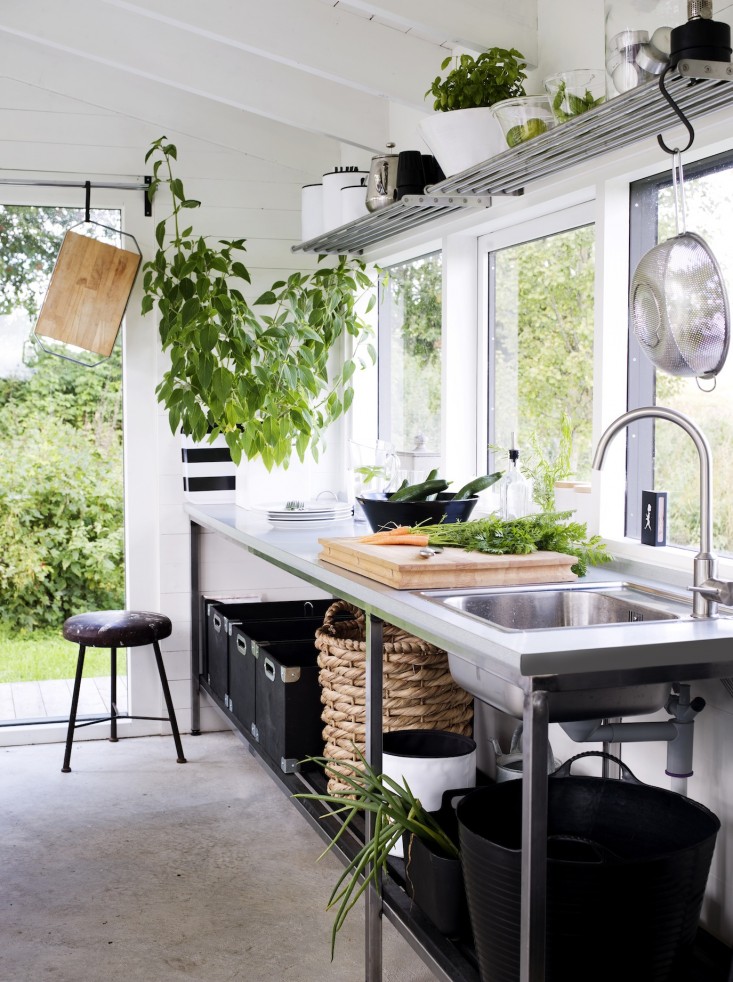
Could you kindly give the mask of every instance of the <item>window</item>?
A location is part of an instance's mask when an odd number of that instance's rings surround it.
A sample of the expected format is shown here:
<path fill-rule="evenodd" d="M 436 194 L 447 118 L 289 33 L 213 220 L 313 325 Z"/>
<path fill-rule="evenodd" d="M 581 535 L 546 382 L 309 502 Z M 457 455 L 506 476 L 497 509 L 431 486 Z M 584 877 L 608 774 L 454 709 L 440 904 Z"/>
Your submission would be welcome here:
<path fill-rule="evenodd" d="M 523 240 L 488 252 L 489 339 L 488 344 L 488 446 L 509 448 L 514 432 L 520 452 L 520 464 L 525 452 L 554 460 L 561 448 L 561 435 L 564 424 L 572 435 L 571 465 L 573 477 L 586 480 L 590 472 L 591 448 L 594 309 L 594 225 L 586 224 Z M 505 460 L 495 454 L 489 454 L 488 470 L 502 469 Z"/>
<path fill-rule="evenodd" d="M 655 369 L 630 332 L 629 408 L 655 404 L 678 410 L 692 418 L 708 438 L 713 456 L 714 529 L 713 534 L 715 552 L 733 554 L 733 381 L 730 367 L 725 366 L 714 383 L 693 378 L 671 376 Z M 678 426 L 665 422 L 642 421 L 628 441 L 627 535 L 639 537 L 641 490 L 652 489 L 668 491 L 668 544 L 699 549 L 699 458 L 691 440 Z M 733 204 L 733 154 L 727 153 L 684 167 L 686 229 L 703 237 L 717 259 L 729 290 L 733 273 L 733 244 L 730 239 L 728 218 Z M 631 185 L 631 267 L 632 273 L 642 255 L 656 244 L 677 234 L 671 168 L 668 172 Z"/>
<path fill-rule="evenodd" d="M 435 253 L 388 268 L 388 281 L 381 291 L 379 317 L 379 436 L 399 451 L 410 451 L 420 442 L 424 452 L 441 453 L 441 435 L 442 262 L 440 253 Z"/>

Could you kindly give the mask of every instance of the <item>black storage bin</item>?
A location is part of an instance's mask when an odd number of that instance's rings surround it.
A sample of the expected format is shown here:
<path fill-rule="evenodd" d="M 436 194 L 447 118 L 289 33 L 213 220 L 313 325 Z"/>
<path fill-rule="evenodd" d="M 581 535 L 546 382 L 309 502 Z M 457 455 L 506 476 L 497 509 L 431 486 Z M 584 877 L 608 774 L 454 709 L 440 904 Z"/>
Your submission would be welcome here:
<path fill-rule="evenodd" d="M 720 820 L 702 804 L 670 791 L 640 783 L 621 761 L 600 752 L 590 752 L 571 758 L 548 779 L 547 942 L 546 982 L 682 982 L 684 963 L 694 942 Z M 487 785 L 467 794 L 457 806 L 462 869 L 482 982 L 519 982 L 520 950 L 522 780 Z M 582 756 L 604 756 L 621 764 L 624 780 L 569 775 L 572 763 Z"/>
<path fill-rule="evenodd" d="M 331 599 L 283 601 L 270 602 L 231 600 L 202 596 L 205 629 L 203 633 L 202 674 L 214 694 L 222 700 L 227 708 L 231 708 L 230 699 L 230 676 L 229 639 L 235 625 L 265 620 L 311 617 L 317 617 L 321 620 L 332 603 Z"/>
<path fill-rule="evenodd" d="M 259 655 L 256 661 L 256 724 L 261 748 L 286 774 L 297 770 L 299 761 L 308 756 L 322 756 L 323 750 L 319 672 L 317 662 L 318 650 L 312 640 L 259 644 Z"/>
<path fill-rule="evenodd" d="M 323 616 L 301 616 L 286 620 L 255 620 L 249 617 L 233 623 L 229 639 L 229 710 L 255 740 L 259 741 L 256 708 L 256 670 L 260 644 L 287 641 L 314 641 L 316 629 L 323 624 Z M 270 603 L 258 606 L 270 607 Z"/>

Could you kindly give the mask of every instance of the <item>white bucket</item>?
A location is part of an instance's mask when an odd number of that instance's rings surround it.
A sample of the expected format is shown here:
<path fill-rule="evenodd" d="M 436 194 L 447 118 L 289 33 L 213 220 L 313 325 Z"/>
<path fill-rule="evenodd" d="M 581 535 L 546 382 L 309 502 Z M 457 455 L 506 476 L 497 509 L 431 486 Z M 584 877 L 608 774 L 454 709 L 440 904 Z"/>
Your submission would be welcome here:
<path fill-rule="evenodd" d="M 383 737 L 383 773 L 399 783 L 405 784 L 427 811 L 436 811 L 441 807 L 443 792 L 450 789 L 472 788 L 476 786 L 476 742 L 472 739 L 455 733 L 439 730 L 401 730 L 385 733 Z M 404 856 L 401 838 L 391 850 L 391 855 L 399 857 Z"/>

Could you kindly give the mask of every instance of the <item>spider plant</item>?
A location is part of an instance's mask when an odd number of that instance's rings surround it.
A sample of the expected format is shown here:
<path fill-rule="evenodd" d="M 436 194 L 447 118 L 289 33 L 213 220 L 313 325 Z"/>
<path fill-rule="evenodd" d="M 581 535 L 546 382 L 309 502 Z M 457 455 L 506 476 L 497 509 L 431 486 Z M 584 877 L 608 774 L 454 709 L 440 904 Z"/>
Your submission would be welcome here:
<path fill-rule="evenodd" d="M 334 793 L 296 793 L 295 798 L 317 801 L 332 806 L 326 817 L 335 816 L 342 818 L 341 827 L 319 858 L 323 858 L 335 846 L 358 815 L 368 813 L 374 816 L 373 833 L 349 861 L 331 893 L 326 910 L 337 909 L 331 936 L 331 961 L 334 956 L 336 937 L 348 914 L 371 884 L 380 893 L 381 875 L 387 871 L 387 861 L 392 849 L 404 833 L 412 833 L 440 853 L 453 858 L 459 858 L 458 846 L 412 793 L 407 783 L 401 784 L 385 774 L 377 774 L 357 748 L 358 761 L 337 763 L 321 756 L 306 759 L 322 767 L 326 776 L 334 778 L 347 787 Z M 345 768 L 351 767 L 351 773 L 344 773 Z"/>

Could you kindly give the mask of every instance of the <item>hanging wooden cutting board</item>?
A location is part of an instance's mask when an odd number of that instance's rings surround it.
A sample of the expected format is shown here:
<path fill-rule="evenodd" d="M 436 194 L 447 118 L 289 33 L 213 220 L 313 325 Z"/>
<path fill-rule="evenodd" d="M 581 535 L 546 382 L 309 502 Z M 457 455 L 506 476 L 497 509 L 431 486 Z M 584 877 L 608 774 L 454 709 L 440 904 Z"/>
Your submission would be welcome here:
<path fill-rule="evenodd" d="M 409 545 L 376 545 L 360 542 L 358 538 L 320 538 L 322 549 L 319 560 L 360 574 L 396 589 L 416 589 L 515 585 L 527 583 L 560 582 L 578 579 L 570 567 L 577 561 L 576 557 L 554 552 L 537 552 L 532 554 L 495 556 L 449 547 L 428 559 L 421 558 L 417 547 Z"/>
<path fill-rule="evenodd" d="M 106 356 L 112 352 L 141 258 L 140 254 L 68 230 L 64 237 L 35 330 L 36 334 Z"/>

